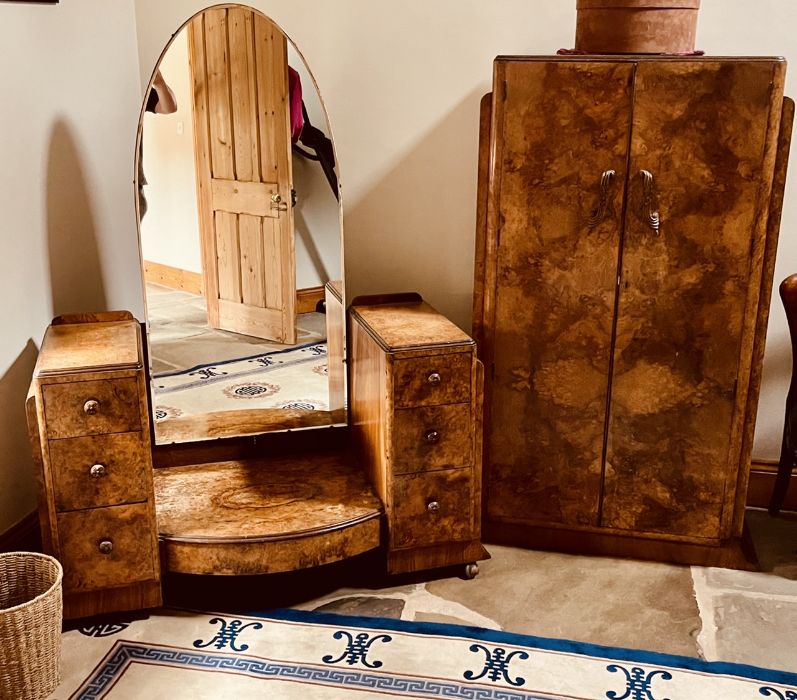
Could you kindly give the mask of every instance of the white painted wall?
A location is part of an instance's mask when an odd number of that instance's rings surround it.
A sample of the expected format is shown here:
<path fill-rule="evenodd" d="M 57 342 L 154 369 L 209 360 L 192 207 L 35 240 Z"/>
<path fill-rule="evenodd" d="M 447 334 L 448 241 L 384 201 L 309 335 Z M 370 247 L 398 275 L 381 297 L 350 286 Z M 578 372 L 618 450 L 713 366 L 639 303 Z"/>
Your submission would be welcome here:
<path fill-rule="evenodd" d="M 0 111 L 0 184 L 3 218 L 0 278 L 5 304 L 0 356 L 0 530 L 33 507 L 22 404 L 36 346 L 53 311 L 121 306 L 142 314 L 133 207 L 133 154 L 142 87 L 137 71 L 135 24 L 144 85 L 170 35 L 209 0 L 62 0 L 58 6 L 0 5 L 0 46 L 13 60 L 0 61 L 3 107 Z M 490 88 L 491 62 L 496 53 L 547 54 L 574 42 L 575 0 L 405 0 L 399 3 L 385 0 L 252 0 L 252 4 L 277 21 L 304 53 L 321 87 L 336 139 L 344 192 L 347 295 L 414 288 L 464 327 L 469 327 L 475 209 L 478 100 Z M 711 54 L 783 54 L 792 61 L 788 92 L 797 95 L 797 4 L 790 0 L 704 0 L 697 44 Z M 774 303 L 755 456 L 776 458 L 789 364 L 788 336 L 779 303 Z M 797 269 L 797 171 L 794 166 L 787 197 L 776 279 Z"/>
<path fill-rule="evenodd" d="M 201 273 L 201 258 L 196 188 L 192 110 L 192 91 L 189 65 L 187 31 L 183 30 L 176 37 L 161 63 L 161 73 L 176 97 L 177 111 L 171 114 L 145 113 L 143 128 L 143 153 L 144 173 L 148 183 L 144 190 L 147 202 L 147 211 L 141 222 L 141 241 L 144 260 Z"/>
<path fill-rule="evenodd" d="M 142 313 L 135 232 L 133 189 L 133 156 L 140 92 L 133 0 L 63 0 L 57 5 L 0 4 L 0 85 L 3 91 L 0 112 L 0 210 L 2 214 L 0 268 L 3 330 L 0 334 L 0 533 L 35 508 L 34 482 L 23 404 L 43 333 L 53 314 L 117 307 Z"/>
<path fill-rule="evenodd" d="M 298 196 L 294 213 L 297 289 L 322 286 L 328 281 L 341 279 L 342 269 L 341 222 L 339 205 L 327 181 L 320 164 L 293 154 L 293 183 Z M 299 73 L 303 98 L 310 122 L 314 126 L 329 135 L 327 116 L 311 74 L 302 57 L 289 41 L 288 46 L 288 64 Z"/>

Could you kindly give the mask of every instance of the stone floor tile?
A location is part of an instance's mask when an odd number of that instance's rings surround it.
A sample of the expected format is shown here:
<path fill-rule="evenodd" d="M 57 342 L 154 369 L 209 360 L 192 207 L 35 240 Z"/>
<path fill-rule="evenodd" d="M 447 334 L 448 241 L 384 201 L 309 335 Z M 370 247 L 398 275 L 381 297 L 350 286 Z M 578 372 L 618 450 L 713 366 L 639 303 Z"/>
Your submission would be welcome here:
<path fill-rule="evenodd" d="M 313 608 L 316 611 L 334 613 L 345 615 L 380 617 L 395 619 L 400 619 L 405 605 L 404 601 L 396 598 L 385 598 L 374 596 L 353 596 L 332 601 Z"/>
<path fill-rule="evenodd" d="M 427 584 L 427 590 L 437 596 L 458 602 L 476 612 L 497 622 L 506 631 L 614 646 L 620 646 L 694 656 L 699 655 L 695 638 L 702 625 L 693 593 L 691 573 L 687 567 L 626 560 L 576 556 L 518 549 L 489 545 L 492 560 L 481 563 L 481 574 L 472 581 L 451 578 Z"/>
<path fill-rule="evenodd" d="M 457 625 L 467 625 L 472 624 L 467 620 L 465 620 L 458 617 L 437 613 L 419 612 L 414 615 L 414 621 L 439 623 Z"/>
<path fill-rule="evenodd" d="M 761 566 L 762 571 L 773 573 L 783 578 L 797 580 L 797 513 L 785 513 L 773 519 L 766 511 L 748 510 L 747 515 L 747 522 L 750 529 Z"/>
<path fill-rule="evenodd" d="M 761 568 L 761 572 L 744 572 L 727 569 L 705 569 L 705 583 L 709 591 L 731 590 L 772 595 L 794 597 L 797 601 L 797 516 L 791 513 L 778 518 L 772 518 L 764 511 L 748 511 L 748 522 Z"/>
<path fill-rule="evenodd" d="M 721 660 L 748 664 L 797 673 L 797 602 L 762 596 L 753 596 L 742 593 L 727 593 L 714 598 L 715 649 L 717 657 Z"/>

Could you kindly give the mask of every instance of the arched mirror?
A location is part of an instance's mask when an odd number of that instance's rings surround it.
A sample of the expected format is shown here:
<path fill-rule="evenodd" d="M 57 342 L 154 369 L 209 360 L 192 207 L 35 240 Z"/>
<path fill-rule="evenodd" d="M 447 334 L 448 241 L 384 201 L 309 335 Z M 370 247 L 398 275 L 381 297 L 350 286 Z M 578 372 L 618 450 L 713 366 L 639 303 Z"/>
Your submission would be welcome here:
<path fill-rule="evenodd" d="M 329 122 L 313 77 L 299 52 L 277 25 L 258 11 L 242 5 L 222 5 L 200 12 L 180 29 L 161 56 L 145 96 L 137 166 L 139 229 L 146 294 L 148 348 L 156 444 L 164 444 L 345 423 L 344 330 L 341 211 L 336 161 Z"/>

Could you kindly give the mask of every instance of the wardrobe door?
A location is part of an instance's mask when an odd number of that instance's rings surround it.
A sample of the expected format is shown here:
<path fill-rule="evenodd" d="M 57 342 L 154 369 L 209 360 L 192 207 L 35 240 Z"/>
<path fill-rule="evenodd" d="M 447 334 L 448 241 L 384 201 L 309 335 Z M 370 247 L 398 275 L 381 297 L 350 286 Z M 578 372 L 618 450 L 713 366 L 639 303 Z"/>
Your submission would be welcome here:
<path fill-rule="evenodd" d="M 491 187 L 488 204 L 483 355 L 489 375 L 486 402 L 486 517 L 489 521 L 597 525 L 607 386 L 631 108 L 633 64 L 566 59 L 558 61 L 498 59 L 496 65 L 492 130 Z"/>
<path fill-rule="evenodd" d="M 728 536 L 740 459 L 742 422 L 746 402 L 770 188 L 781 99 L 783 63 L 771 60 L 641 61 L 637 70 L 627 205 L 607 441 L 602 526 L 684 537 L 717 539 Z"/>

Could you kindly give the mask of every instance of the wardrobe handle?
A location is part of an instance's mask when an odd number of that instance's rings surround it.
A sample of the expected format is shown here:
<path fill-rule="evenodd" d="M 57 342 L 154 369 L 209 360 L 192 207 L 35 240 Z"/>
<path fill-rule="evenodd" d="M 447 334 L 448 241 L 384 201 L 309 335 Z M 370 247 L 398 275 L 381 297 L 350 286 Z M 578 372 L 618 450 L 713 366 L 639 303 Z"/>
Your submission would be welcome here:
<path fill-rule="evenodd" d="M 648 170 L 639 170 L 643 181 L 643 192 L 641 216 L 646 225 L 650 227 L 658 237 L 660 231 L 660 215 L 658 210 L 654 209 L 655 191 L 655 185 L 654 176 Z"/>
<path fill-rule="evenodd" d="M 600 181 L 600 198 L 598 206 L 592 212 L 588 220 L 588 225 L 590 229 L 594 228 L 602 222 L 606 215 L 608 208 L 609 198 L 616 173 L 615 170 L 607 170 L 602 173 Z"/>

